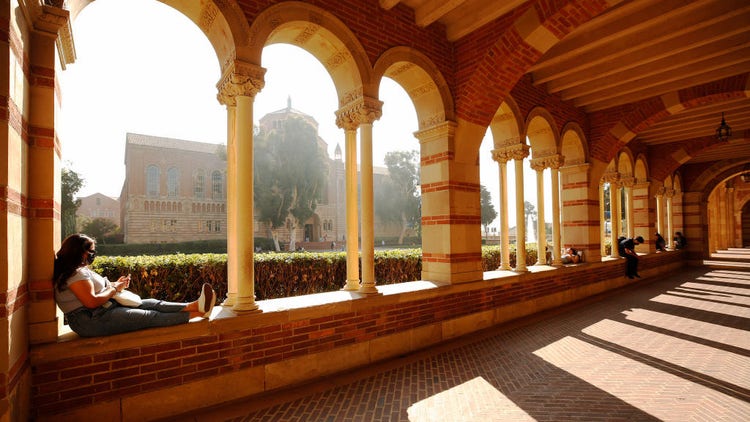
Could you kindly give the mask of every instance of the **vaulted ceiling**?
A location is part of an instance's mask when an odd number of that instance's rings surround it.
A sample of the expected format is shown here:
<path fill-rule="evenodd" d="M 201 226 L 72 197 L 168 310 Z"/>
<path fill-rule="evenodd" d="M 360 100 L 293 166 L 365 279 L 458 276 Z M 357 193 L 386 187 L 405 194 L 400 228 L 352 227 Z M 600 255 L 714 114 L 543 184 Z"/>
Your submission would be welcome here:
<path fill-rule="evenodd" d="M 545 53 L 543 57 L 529 69 L 533 82 L 588 112 L 595 112 L 718 80 L 750 73 L 750 2 L 746 0 L 629 0 L 620 3 L 575 30 Z M 744 96 L 693 108 L 671 116 L 637 134 L 637 140 L 650 146 L 673 143 L 714 135 L 723 113 L 734 134 L 730 141 L 706 151 L 691 159 L 690 163 L 745 157 L 750 158 L 750 140 L 745 139 L 746 131 L 750 134 L 750 98 Z M 401 3 L 414 9 L 416 25 L 426 26 L 438 23 L 444 25 L 447 38 L 455 41 L 521 5 L 525 1 L 451 0 L 380 0 L 381 7 L 387 9 Z"/>

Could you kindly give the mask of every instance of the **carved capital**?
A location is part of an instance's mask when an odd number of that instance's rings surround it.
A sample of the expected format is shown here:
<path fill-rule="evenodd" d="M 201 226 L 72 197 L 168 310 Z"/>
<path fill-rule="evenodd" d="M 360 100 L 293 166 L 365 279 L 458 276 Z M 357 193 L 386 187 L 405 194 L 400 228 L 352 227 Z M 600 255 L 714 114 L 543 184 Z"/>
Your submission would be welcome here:
<path fill-rule="evenodd" d="M 619 181 L 620 176 L 619 173 L 615 172 L 606 172 L 602 177 L 602 183 L 608 183 L 611 185 L 617 186 Z"/>
<path fill-rule="evenodd" d="M 631 176 L 626 176 L 628 177 L 624 177 L 620 178 L 620 182 L 621 186 L 628 188 L 632 188 L 635 184 L 635 178 Z"/>
<path fill-rule="evenodd" d="M 529 152 L 530 148 L 527 144 L 518 144 L 508 148 L 511 158 L 515 160 L 522 160 L 529 156 Z"/>
<path fill-rule="evenodd" d="M 544 157 L 540 158 L 530 159 L 530 167 L 534 170 L 538 172 L 543 172 L 543 170 L 548 167 L 547 166 L 546 160 Z"/>
<path fill-rule="evenodd" d="M 673 196 L 674 198 L 675 192 L 673 188 L 666 188 L 664 193 L 665 197 L 670 198 L 670 200 Z"/>
<path fill-rule="evenodd" d="M 263 89 L 264 85 L 264 76 L 266 69 L 254 64 L 239 61 L 235 60 L 225 71 L 217 86 L 218 91 L 217 98 L 221 104 L 233 106 L 237 103 L 235 97 L 240 96 L 246 96 L 253 97 Z"/>
<path fill-rule="evenodd" d="M 382 102 L 376 99 L 369 97 L 360 96 L 344 106 L 335 112 L 336 116 L 336 125 L 346 130 L 357 130 L 360 124 L 371 123 L 380 118 L 382 114 Z"/>
<path fill-rule="evenodd" d="M 512 159 L 512 158 L 507 150 L 503 148 L 499 149 L 493 149 L 491 152 L 493 160 L 497 162 L 502 164 L 506 163 L 510 160 Z"/>
<path fill-rule="evenodd" d="M 655 197 L 658 198 L 659 198 L 663 197 L 666 192 L 666 188 L 664 186 L 660 186 L 660 187 L 656 189 Z"/>

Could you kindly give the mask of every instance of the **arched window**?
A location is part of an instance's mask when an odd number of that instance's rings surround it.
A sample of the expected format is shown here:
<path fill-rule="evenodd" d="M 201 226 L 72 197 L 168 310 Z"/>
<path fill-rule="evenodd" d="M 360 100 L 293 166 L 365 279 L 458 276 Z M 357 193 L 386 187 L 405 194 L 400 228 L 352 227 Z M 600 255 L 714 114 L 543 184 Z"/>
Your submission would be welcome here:
<path fill-rule="evenodd" d="M 214 171 L 211 176 L 212 182 L 212 197 L 214 200 L 223 198 L 223 177 L 219 171 Z"/>
<path fill-rule="evenodd" d="M 179 190 L 178 181 L 178 169 L 173 167 L 173 168 L 168 169 L 167 174 L 167 183 L 168 195 L 170 198 L 174 198 L 178 196 L 178 188 Z"/>
<path fill-rule="evenodd" d="M 199 170 L 195 172 L 194 185 L 194 198 L 204 198 L 205 175 L 203 170 Z"/>
<path fill-rule="evenodd" d="M 148 165 L 147 169 L 146 188 L 147 196 L 152 197 L 158 197 L 159 193 L 159 182 L 160 172 L 159 168 L 155 165 Z"/>

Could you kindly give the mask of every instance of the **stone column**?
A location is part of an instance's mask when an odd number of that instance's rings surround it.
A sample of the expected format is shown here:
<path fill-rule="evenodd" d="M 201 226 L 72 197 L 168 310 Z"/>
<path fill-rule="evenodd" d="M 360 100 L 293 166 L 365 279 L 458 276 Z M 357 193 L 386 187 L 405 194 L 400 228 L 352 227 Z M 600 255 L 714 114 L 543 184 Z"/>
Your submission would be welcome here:
<path fill-rule="evenodd" d="M 635 183 L 635 179 L 632 177 L 623 177 L 620 179 L 620 183 L 623 187 L 625 194 L 625 200 L 627 228 L 627 237 L 631 238 L 635 237 L 634 204 L 633 197 L 633 187 Z"/>
<path fill-rule="evenodd" d="M 656 205 L 656 229 L 659 233 L 663 233 L 664 221 L 663 205 L 663 201 L 665 190 L 663 186 L 658 187 L 655 195 Z"/>
<path fill-rule="evenodd" d="M 237 193 L 237 150 L 235 129 L 236 125 L 236 106 L 227 104 L 227 197 L 226 201 L 227 207 L 227 232 L 232 233 L 237 226 L 237 201 L 230 197 L 229 192 Z M 239 274 L 239 267 L 237 259 L 228 260 L 227 265 L 227 296 L 222 305 L 229 307 L 234 306 L 237 297 Z M 228 235 L 227 240 L 227 257 L 237 257 L 237 236 Z"/>
<path fill-rule="evenodd" d="M 536 171 L 537 200 L 538 204 L 537 239 L 537 253 L 538 257 L 535 265 L 546 265 L 546 253 L 547 245 L 546 238 L 545 221 L 544 186 L 544 170 L 546 167 L 546 158 L 538 158 L 536 159 L 532 159 L 530 163 L 532 169 Z"/>
<path fill-rule="evenodd" d="M 674 231 L 673 224 L 673 202 L 674 190 L 670 188 L 665 190 L 666 206 L 666 232 L 659 232 L 664 237 L 666 242 L 669 249 L 673 249 L 671 240 L 673 236 Z"/>
<path fill-rule="evenodd" d="M 347 279 L 343 290 L 355 291 L 360 289 L 359 268 L 359 256 L 358 205 L 357 200 L 358 196 L 357 177 L 357 156 L 356 135 L 360 122 L 359 110 L 355 104 L 349 104 L 336 112 L 337 117 L 336 122 L 339 127 L 345 130 L 346 204 L 346 242 L 347 264 Z"/>
<path fill-rule="evenodd" d="M 253 166 L 253 105 L 254 97 L 263 87 L 265 69 L 250 63 L 235 61 L 225 71 L 217 86 L 219 93 L 217 97 L 222 104 L 235 107 L 233 135 L 227 138 L 233 141 L 234 148 L 228 148 L 227 154 L 228 168 L 235 166 L 235 183 L 228 183 L 227 201 L 228 208 L 235 207 L 234 223 L 228 220 L 228 245 L 235 244 L 234 257 L 228 248 L 228 277 L 234 275 L 238 279 L 228 282 L 237 286 L 237 295 L 232 299 L 234 312 L 249 312 L 258 310 L 254 292 L 254 217 Z"/>
<path fill-rule="evenodd" d="M 515 165 L 516 199 L 516 265 L 515 272 L 528 272 L 526 264 L 526 252 L 525 237 L 526 233 L 525 224 L 525 215 L 523 171 L 523 161 L 529 154 L 530 147 L 525 144 L 518 144 L 511 152 L 511 156 L 514 160 Z"/>
<path fill-rule="evenodd" d="M 726 228 L 726 248 L 734 247 L 735 231 L 736 228 L 734 214 L 734 203 L 735 189 L 732 181 L 727 182 L 726 197 L 726 203 L 725 207 L 726 213 L 724 217 L 725 221 L 724 227 Z"/>
<path fill-rule="evenodd" d="M 497 149 L 492 151 L 493 159 L 498 163 L 499 175 L 499 195 L 500 201 L 499 214 L 501 242 L 501 259 L 500 270 L 510 270 L 510 258 L 508 212 L 507 181 L 507 161 L 511 159 L 507 151 L 502 149 Z"/>
<path fill-rule="evenodd" d="M 610 201 L 611 239 L 611 246 L 610 256 L 614 258 L 620 257 L 618 248 L 617 239 L 620 233 L 620 218 L 621 214 L 619 184 L 619 174 L 615 172 L 609 172 L 602 176 L 603 183 L 609 183 L 610 187 Z"/>
<path fill-rule="evenodd" d="M 382 102 L 375 99 L 366 98 L 361 110 L 360 139 L 361 146 L 360 159 L 361 184 L 362 188 L 361 197 L 362 253 L 362 285 L 359 290 L 360 293 L 369 294 L 377 294 L 378 292 L 375 286 L 374 259 L 374 211 L 373 188 L 372 129 L 372 123 L 382 115 Z"/>
<path fill-rule="evenodd" d="M 552 240 L 553 244 L 552 257 L 552 266 L 562 266 L 561 253 L 562 249 L 561 240 L 561 225 L 560 202 L 560 193 L 559 168 L 564 164 L 564 157 L 558 154 L 552 157 L 547 161 L 551 171 L 552 215 Z"/>

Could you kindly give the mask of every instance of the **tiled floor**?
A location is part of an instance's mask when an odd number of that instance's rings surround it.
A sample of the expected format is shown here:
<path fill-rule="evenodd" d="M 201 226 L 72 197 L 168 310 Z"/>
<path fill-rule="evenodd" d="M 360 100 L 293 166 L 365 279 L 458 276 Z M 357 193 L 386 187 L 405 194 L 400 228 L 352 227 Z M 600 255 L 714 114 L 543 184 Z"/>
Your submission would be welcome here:
<path fill-rule="evenodd" d="M 646 282 L 612 294 L 501 327 L 416 354 L 303 387 L 206 410 L 176 419 L 200 421 L 619 421 L 746 421 L 750 420 L 750 269 L 713 269 L 692 268 L 666 279 Z"/>

